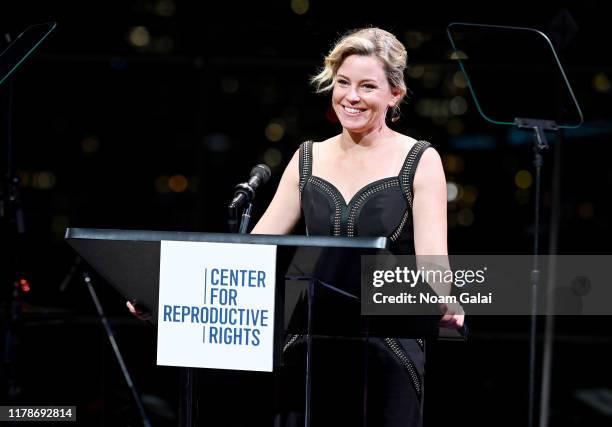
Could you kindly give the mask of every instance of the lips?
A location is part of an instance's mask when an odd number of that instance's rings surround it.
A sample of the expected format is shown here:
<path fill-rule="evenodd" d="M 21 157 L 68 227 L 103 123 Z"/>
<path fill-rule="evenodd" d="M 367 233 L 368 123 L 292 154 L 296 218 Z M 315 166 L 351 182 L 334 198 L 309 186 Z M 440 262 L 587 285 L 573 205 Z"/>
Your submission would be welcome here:
<path fill-rule="evenodd" d="M 354 116 L 359 114 L 364 111 L 366 110 L 352 107 L 344 106 L 343 104 L 343 108 L 346 114 L 347 113 L 349 115 Z"/>

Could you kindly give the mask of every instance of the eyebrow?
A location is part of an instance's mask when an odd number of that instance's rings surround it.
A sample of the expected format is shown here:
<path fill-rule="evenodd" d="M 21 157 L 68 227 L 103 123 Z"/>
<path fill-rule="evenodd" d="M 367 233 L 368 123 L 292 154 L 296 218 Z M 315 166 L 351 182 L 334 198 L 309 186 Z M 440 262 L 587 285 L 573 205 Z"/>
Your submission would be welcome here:
<path fill-rule="evenodd" d="M 373 79 L 363 79 L 365 80 L 361 80 L 360 83 L 368 82 L 372 82 L 378 84 L 378 81 L 377 81 Z M 336 77 L 337 78 L 343 78 L 350 81 L 350 80 L 351 79 L 346 76 L 341 74 L 337 74 Z"/>

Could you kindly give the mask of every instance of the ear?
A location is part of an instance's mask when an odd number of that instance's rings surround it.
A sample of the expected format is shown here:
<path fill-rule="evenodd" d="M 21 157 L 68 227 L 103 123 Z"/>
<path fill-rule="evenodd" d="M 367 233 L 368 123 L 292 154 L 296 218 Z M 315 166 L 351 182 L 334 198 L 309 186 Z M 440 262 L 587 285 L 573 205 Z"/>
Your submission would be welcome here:
<path fill-rule="evenodd" d="M 391 89 L 392 98 L 389 102 L 389 107 L 394 107 L 398 104 L 402 97 L 402 92 L 400 88 L 395 87 Z"/>

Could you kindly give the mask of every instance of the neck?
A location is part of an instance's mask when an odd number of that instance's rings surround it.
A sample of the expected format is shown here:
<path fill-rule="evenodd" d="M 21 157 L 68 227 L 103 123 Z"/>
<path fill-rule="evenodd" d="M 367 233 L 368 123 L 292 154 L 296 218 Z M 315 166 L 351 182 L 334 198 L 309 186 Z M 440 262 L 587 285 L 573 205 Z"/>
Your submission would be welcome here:
<path fill-rule="evenodd" d="M 373 148 L 384 142 L 384 140 L 391 136 L 394 132 L 383 122 L 380 126 L 367 132 L 353 132 L 344 128 L 339 139 L 340 147 L 345 151 L 361 147 L 364 148 Z"/>

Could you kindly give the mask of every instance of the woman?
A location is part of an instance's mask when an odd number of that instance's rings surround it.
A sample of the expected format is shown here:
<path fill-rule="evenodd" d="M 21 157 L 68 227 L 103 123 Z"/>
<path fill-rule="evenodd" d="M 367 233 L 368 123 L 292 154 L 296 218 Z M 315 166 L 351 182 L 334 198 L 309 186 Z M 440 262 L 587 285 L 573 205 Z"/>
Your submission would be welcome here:
<path fill-rule="evenodd" d="M 323 69 L 311 81 L 319 93 L 331 92 L 332 106 L 342 127 L 340 134 L 318 143 L 304 142 L 295 154 L 284 172 L 273 200 L 252 232 L 263 234 L 290 234 L 303 212 L 308 235 L 389 236 L 396 252 L 420 255 L 447 255 L 446 210 L 446 183 L 439 154 L 427 144 L 390 129 L 386 120 L 396 121 L 399 116 L 399 105 L 406 94 L 404 78 L 407 56 L 405 47 L 389 32 L 376 28 L 366 28 L 347 33 L 334 46 L 325 59 Z M 423 365 L 422 340 L 380 339 L 365 346 L 354 342 L 327 343 L 317 353 L 313 376 L 326 379 L 319 389 L 313 381 L 313 410 L 312 425 L 363 425 L 364 418 L 372 426 L 420 425 Z M 304 354 L 300 351 L 286 357 L 295 369 L 287 374 L 296 394 L 288 394 L 280 424 L 300 423 L 301 411 L 303 366 L 298 365 Z M 460 328 L 464 318 L 448 309 L 440 322 L 443 327 Z M 365 362 L 369 372 L 367 377 L 361 376 Z M 368 353 L 366 363 L 359 355 Z"/>
<path fill-rule="evenodd" d="M 447 256 L 446 209 L 446 183 L 439 154 L 426 143 L 389 129 L 386 120 L 396 121 L 399 117 L 399 105 L 407 93 L 403 75 L 407 59 L 406 49 L 391 33 L 377 28 L 366 28 L 347 33 L 331 49 L 319 74 L 311 79 L 318 93 L 331 92 L 332 106 L 342 127 L 340 134 L 318 143 L 304 142 L 294 155 L 285 170 L 272 201 L 252 232 L 262 234 L 289 234 L 303 213 L 308 234 L 344 236 L 389 236 L 395 253 Z M 421 424 L 424 355 L 422 340 L 390 339 L 330 341 L 317 346 L 313 372 L 312 426 L 341 425 L 412 426 Z M 303 342 L 293 340 L 286 346 L 284 379 L 287 384 L 283 391 L 283 406 L 277 421 L 281 425 L 303 425 Z M 460 328 L 464 318 L 445 306 L 446 312 L 439 323 L 444 327 Z M 138 315 L 138 310 L 128 303 L 130 310 Z"/>

